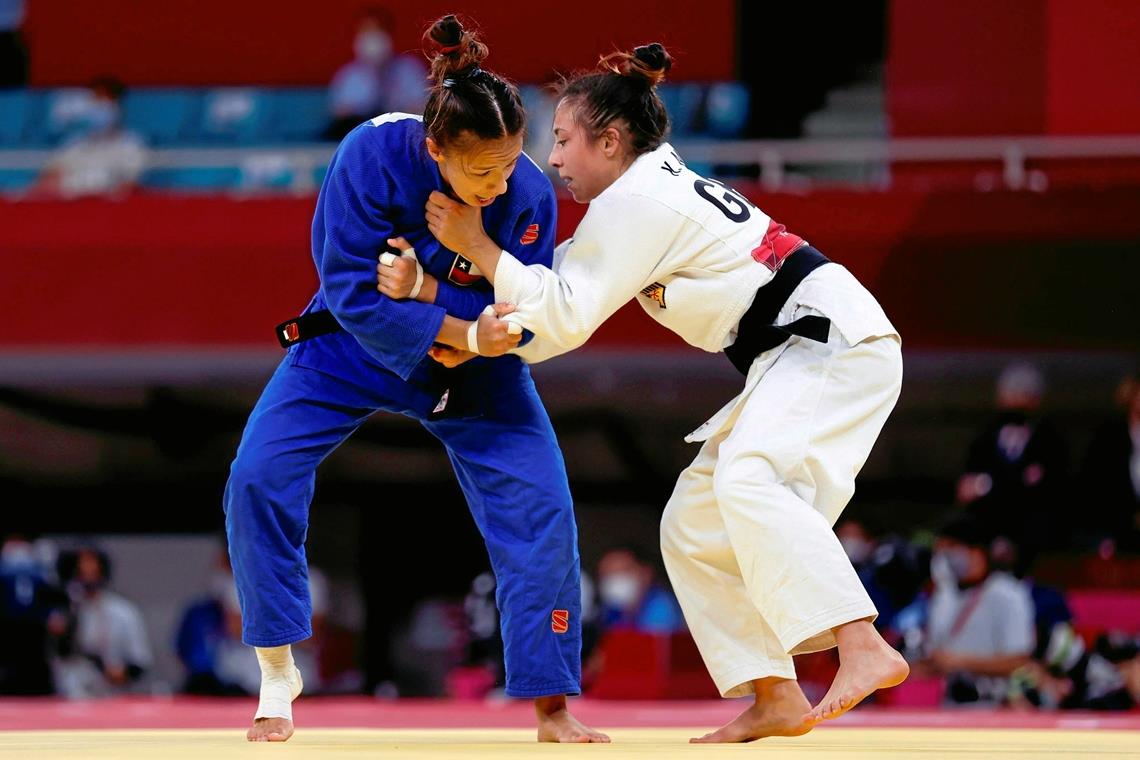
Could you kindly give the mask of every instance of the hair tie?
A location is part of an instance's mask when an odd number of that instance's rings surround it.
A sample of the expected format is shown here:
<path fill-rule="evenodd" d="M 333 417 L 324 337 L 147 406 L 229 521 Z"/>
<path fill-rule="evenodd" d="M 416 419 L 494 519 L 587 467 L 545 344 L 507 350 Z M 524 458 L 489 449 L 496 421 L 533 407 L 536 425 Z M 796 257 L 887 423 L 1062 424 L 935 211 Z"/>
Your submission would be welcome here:
<path fill-rule="evenodd" d="M 446 46 L 441 46 L 438 51 L 442 54 L 449 54 L 458 51 L 462 45 L 457 43 L 457 44 Z"/>

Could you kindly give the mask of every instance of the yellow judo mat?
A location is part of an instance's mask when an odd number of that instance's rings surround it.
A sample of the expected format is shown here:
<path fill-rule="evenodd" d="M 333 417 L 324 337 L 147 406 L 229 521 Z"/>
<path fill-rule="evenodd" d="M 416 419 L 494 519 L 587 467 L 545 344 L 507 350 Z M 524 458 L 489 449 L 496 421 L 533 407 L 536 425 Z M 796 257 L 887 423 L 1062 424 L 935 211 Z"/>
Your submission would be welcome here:
<path fill-rule="evenodd" d="M 803 737 L 767 739 L 748 745 L 688 745 L 687 740 L 709 729 L 602 728 L 614 739 L 610 745 L 546 745 L 533 742 L 533 731 L 493 729 L 303 729 L 284 744 L 248 744 L 242 730 L 94 730 L 0 731 L 0 758 L 15 760 L 81 759 L 86 760 L 230 760 L 234 758 L 272 758 L 276 760 L 342 758 L 466 759 L 599 757 L 608 760 L 682 758 L 720 758 L 728 755 L 803 760 L 830 758 L 969 758 L 976 760 L 1003 758 L 1140 758 L 1140 732 L 1113 730 L 878 728 L 822 727 Z"/>

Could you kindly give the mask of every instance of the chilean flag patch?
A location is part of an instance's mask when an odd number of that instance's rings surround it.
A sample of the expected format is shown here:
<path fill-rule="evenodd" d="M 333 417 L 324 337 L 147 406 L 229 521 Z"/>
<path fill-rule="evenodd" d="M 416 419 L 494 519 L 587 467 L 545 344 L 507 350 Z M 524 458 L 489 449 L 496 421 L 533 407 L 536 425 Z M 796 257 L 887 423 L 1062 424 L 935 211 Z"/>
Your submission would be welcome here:
<path fill-rule="evenodd" d="M 530 224 L 520 239 L 520 243 L 523 245 L 528 245 L 533 243 L 538 239 L 540 227 L 537 223 L 533 224 Z"/>
<path fill-rule="evenodd" d="M 448 276 L 449 281 L 461 286 L 469 286 L 483 279 L 480 271 L 476 265 L 471 261 L 457 254 Z"/>

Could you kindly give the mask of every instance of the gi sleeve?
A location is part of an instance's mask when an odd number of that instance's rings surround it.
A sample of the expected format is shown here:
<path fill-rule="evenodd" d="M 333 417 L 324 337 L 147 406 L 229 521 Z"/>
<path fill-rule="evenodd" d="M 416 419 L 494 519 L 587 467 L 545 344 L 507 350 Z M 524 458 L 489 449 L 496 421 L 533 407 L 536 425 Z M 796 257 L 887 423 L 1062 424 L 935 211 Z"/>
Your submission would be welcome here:
<path fill-rule="evenodd" d="M 648 197 L 619 195 L 615 199 L 595 200 L 570 241 L 561 245 L 554 257 L 561 259 L 556 271 L 540 265 L 526 265 L 507 251 L 500 257 L 495 277 L 496 300 L 515 304 L 518 310 L 505 318 L 532 330 L 540 338 L 566 351 L 582 345 L 604 321 L 645 287 L 667 250 L 675 220 L 668 209 Z M 548 348 L 542 354 L 544 359 L 554 355 Z"/>

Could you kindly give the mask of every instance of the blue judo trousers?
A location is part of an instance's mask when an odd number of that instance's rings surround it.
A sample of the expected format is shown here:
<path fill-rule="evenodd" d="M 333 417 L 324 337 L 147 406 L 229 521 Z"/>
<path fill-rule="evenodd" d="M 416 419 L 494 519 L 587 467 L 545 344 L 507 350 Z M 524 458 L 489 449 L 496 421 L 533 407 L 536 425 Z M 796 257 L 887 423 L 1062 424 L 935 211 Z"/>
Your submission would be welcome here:
<path fill-rule="evenodd" d="M 474 359 L 449 371 L 425 356 L 446 313 L 472 320 L 494 298 L 490 286 L 470 271 L 470 264 L 435 241 L 426 230 L 422 211 L 431 190 L 443 188 L 440 175 L 423 148 L 424 130 L 418 117 L 390 113 L 359 126 L 339 147 L 322 187 L 313 224 L 313 253 L 322 285 L 307 310 L 330 310 L 344 329 L 291 346 L 250 415 L 224 492 L 229 549 L 243 615 L 243 640 L 249 645 L 267 647 L 293 643 L 311 636 L 311 613 L 305 545 L 317 465 L 377 411 L 407 415 L 420 421 L 444 446 L 486 546 L 496 576 L 508 695 L 521 698 L 580 692 L 581 598 L 576 526 L 562 454 L 525 362 L 513 356 Z M 549 267 L 553 253 L 554 205 L 552 189 L 540 170 L 523 155 L 507 190 L 482 215 L 489 235 L 514 254 Z M 387 238 L 402 235 L 415 245 L 420 264 L 440 282 L 435 305 L 388 299 L 376 291 L 375 267 Z"/>

